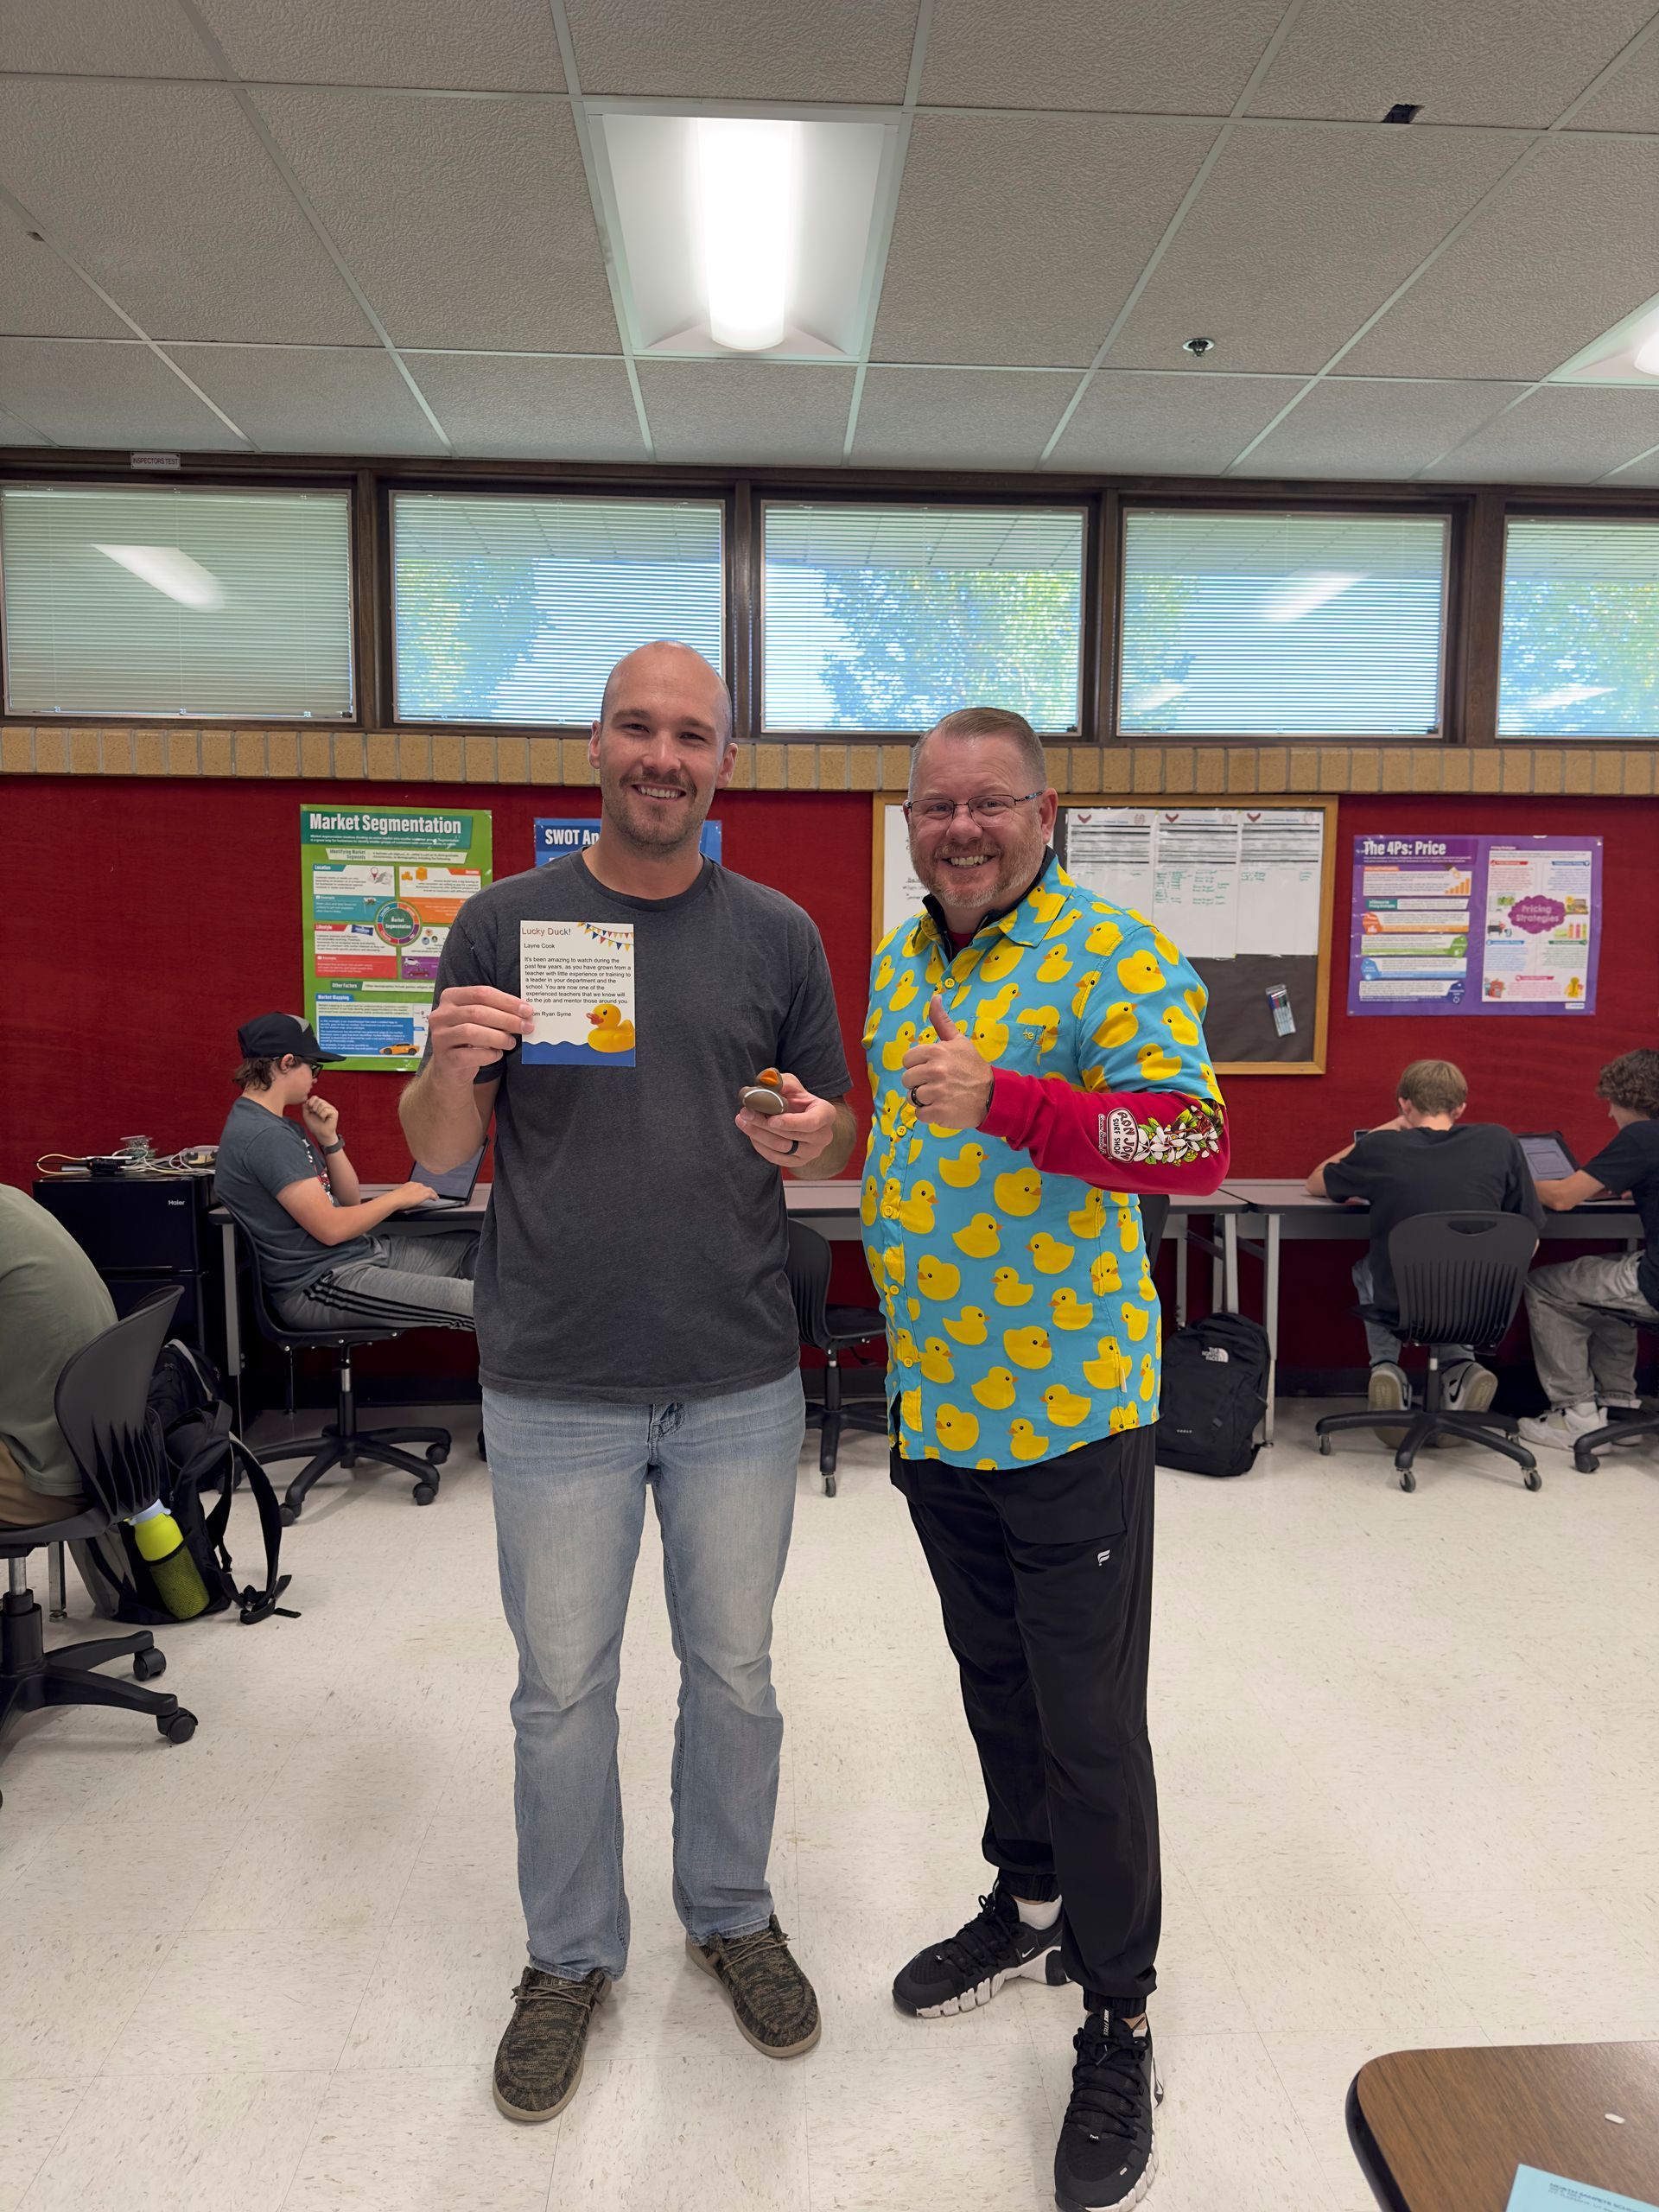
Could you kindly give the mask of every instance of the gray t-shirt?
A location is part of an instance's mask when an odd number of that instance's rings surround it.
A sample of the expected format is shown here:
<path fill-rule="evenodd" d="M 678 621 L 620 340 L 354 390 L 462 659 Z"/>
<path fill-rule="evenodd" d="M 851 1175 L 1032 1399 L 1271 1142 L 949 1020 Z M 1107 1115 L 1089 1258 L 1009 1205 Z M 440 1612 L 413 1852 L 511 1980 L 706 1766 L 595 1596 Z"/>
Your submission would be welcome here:
<path fill-rule="evenodd" d="M 301 1180 L 322 1178 L 318 1156 L 297 1124 L 243 1096 L 232 1106 L 219 1141 L 214 1168 L 214 1199 L 228 1207 L 257 1246 L 262 1279 L 267 1289 L 276 1294 L 304 1289 L 332 1269 L 373 1256 L 373 1240 L 365 1235 L 333 1246 L 325 1245 L 302 1228 L 279 1202 L 278 1192 Z"/>
<path fill-rule="evenodd" d="M 476 983 L 520 992 L 520 924 L 532 920 L 633 925 L 634 1065 L 581 1065 L 524 1063 L 516 1048 L 479 1078 L 499 1081 L 493 1196 L 478 1255 L 474 1314 L 483 1382 L 505 1392 L 636 1403 L 721 1395 L 773 1382 L 796 1365 L 799 1340 L 786 1275 L 786 1218 L 781 1176 L 734 1125 L 739 1090 L 767 1065 L 792 1071 L 814 1095 L 840 1099 L 850 1086 L 828 964 L 815 924 L 785 896 L 708 861 L 689 891 L 663 901 L 624 897 L 599 884 L 577 853 L 494 884 L 467 902 L 448 937 L 436 988 Z"/>
<path fill-rule="evenodd" d="M 68 1359 L 115 1323 L 117 1316 L 109 1292 L 86 1255 L 56 1219 L 23 1192 L 0 1184 L 0 1448 L 10 1452 L 28 1489 L 49 1496 L 74 1497 L 82 1480 L 73 1454 L 57 1422 L 54 1406 L 57 1382 Z"/>

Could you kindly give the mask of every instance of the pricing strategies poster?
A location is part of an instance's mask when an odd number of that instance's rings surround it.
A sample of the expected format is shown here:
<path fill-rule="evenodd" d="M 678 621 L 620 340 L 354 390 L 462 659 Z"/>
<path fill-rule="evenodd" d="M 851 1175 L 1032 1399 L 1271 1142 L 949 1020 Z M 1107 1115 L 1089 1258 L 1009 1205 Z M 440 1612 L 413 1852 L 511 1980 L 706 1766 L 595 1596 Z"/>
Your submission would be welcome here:
<path fill-rule="evenodd" d="M 492 880 L 492 818 L 488 811 L 437 811 L 302 806 L 301 861 L 306 1011 L 323 1049 L 345 1055 L 344 1065 L 358 1070 L 412 1072 L 424 1051 L 433 990 L 444 941 L 463 902 Z"/>

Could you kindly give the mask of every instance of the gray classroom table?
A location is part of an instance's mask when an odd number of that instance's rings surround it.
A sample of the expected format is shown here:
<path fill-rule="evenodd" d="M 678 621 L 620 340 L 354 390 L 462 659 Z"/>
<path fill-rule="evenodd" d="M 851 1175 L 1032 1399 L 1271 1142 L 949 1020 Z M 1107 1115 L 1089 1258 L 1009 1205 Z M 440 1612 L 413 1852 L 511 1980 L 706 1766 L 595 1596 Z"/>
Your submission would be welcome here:
<path fill-rule="evenodd" d="M 1277 1356 L 1279 1351 L 1281 1246 L 1284 1240 L 1369 1243 L 1368 1210 L 1310 1196 L 1299 1179 L 1229 1179 L 1223 1189 L 1248 1209 L 1236 1236 L 1239 1246 L 1262 1262 L 1264 1278 L 1263 1317 L 1271 1353 L 1268 1402 L 1264 1420 L 1264 1442 L 1273 1441 Z M 1541 1240 L 1639 1245 L 1643 1238 L 1639 1216 L 1628 1199 L 1607 1199 L 1566 1211 L 1546 1213 Z"/>

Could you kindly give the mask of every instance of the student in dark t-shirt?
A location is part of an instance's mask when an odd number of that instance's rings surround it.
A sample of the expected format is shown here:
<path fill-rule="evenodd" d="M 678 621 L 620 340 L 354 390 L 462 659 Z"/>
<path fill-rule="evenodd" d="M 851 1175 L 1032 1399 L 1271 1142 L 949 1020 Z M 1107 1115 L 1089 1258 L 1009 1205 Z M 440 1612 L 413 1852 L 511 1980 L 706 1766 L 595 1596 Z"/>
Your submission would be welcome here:
<path fill-rule="evenodd" d="M 1605 1424 L 1609 1408 L 1636 1406 L 1637 1325 L 1659 1325 L 1659 1051 L 1643 1048 L 1627 1053 L 1602 1068 L 1596 1086 L 1617 1131 L 1611 1141 L 1580 1171 L 1536 1185 L 1544 1206 L 1560 1211 L 1608 1195 L 1629 1192 L 1642 1217 L 1645 1243 L 1641 1250 L 1597 1255 L 1535 1270 L 1528 1279 L 1526 1301 L 1538 1375 L 1550 1402 L 1548 1414 L 1520 1423 L 1520 1435 L 1528 1442 L 1570 1450 L 1580 1434 Z"/>
<path fill-rule="evenodd" d="M 1421 1060 L 1408 1065 L 1398 1081 L 1396 1117 L 1363 1135 L 1310 1173 L 1306 1185 L 1312 1195 L 1370 1205 L 1370 1252 L 1354 1268 L 1353 1279 L 1362 1300 L 1380 1316 L 1364 1323 L 1370 1360 L 1368 1405 L 1384 1410 L 1401 1410 L 1411 1405 L 1410 1386 L 1400 1362 L 1401 1343 L 1390 1324 L 1397 1312 L 1387 1248 L 1394 1226 L 1414 1215 L 1465 1208 L 1519 1212 L 1541 1227 L 1542 1211 L 1518 1142 L 1502 1125 L 1462 1123 L 1468 1087 L 1461 1071 L 1446 1060 Z M 1491 1406 L 1497 1379 L 1465 1344 L 1433 1346 L 1442 1370 L 1448 1408 L 1476 1413 Z"/>

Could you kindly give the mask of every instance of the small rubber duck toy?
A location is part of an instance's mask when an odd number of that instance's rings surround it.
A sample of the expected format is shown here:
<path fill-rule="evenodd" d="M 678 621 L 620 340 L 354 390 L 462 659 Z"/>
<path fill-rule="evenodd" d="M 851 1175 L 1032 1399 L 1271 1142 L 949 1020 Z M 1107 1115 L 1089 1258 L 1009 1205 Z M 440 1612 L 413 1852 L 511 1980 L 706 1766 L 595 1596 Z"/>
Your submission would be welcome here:
<path fill-rule="evenodd" d="M 787 1109 L 781 1091 L 781 1077 L 777 1069 L 769 1067 L 760 1071 L 753 1084 L 740 1090 L 740 1104 L 749 1111 L 768 1116 L 782 1114 Z"/>

